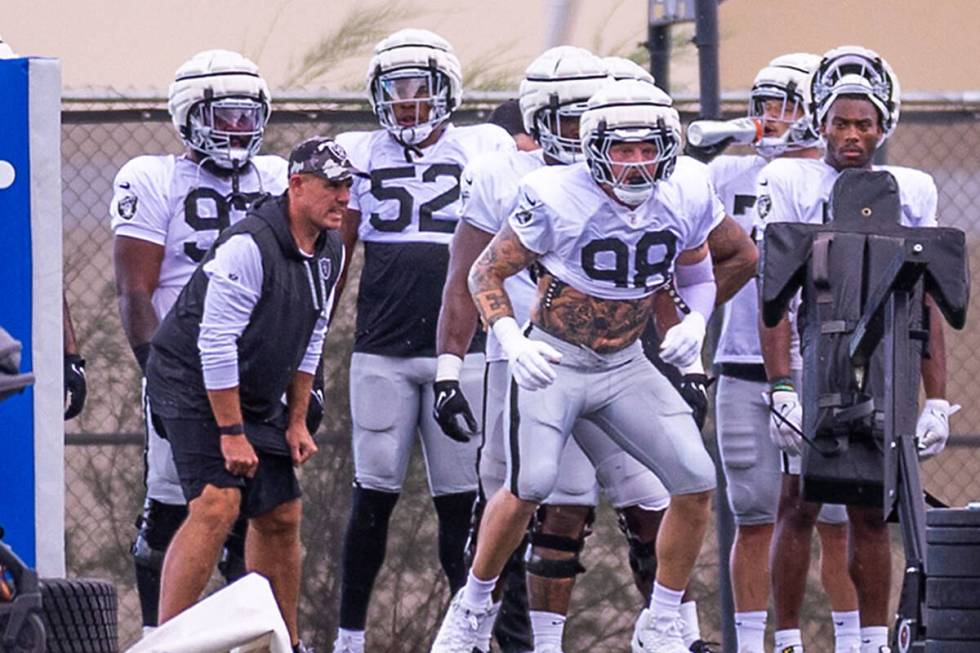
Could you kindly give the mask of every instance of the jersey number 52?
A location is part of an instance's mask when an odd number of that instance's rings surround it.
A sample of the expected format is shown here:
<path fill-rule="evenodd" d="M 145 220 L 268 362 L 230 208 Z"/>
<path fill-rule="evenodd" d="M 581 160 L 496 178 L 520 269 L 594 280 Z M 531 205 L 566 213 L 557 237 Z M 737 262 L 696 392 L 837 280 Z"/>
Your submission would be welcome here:
<path fill-rule="evenodd" d="M 377 169 L 371 172 L 371 193 L 377 200 L 392 200 L 398 202 L 398 216 L 394 219 L 386 219 L 376 212 L 372 212 L 369 219 L 370 223 L 375 230 L 383 232 L 401 232 L 411 224 L 415 206 L 415 199 L 406 187 L 390 183 L 396 180 L 416 180 L 416 167 L 407 166 L 400 167 Z M 422 183 L 431 183 L 442 177 L 449 176 L 455 179 L 452 187 L 418 206 L 418 227 L 421 232 L 453 233 L 457 219 L 436 218 L 434 214 L 457 200 L 461 194 L 459 182 L 462 170 L 458 164 L 431 164 L 422 172 L 421 179 Z"/>

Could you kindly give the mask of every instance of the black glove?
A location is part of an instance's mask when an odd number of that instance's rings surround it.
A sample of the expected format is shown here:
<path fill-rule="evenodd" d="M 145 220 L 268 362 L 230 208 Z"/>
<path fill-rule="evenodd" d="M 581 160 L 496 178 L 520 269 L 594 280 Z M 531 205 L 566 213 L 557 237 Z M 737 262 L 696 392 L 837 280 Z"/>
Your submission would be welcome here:
<path fill-rule="evenodd" d="M 452 380 L 436 381 L 433 386 L 435 397 L 433 412 L 433 417 L 447 436 L 456 441 L 466 443 L 477 433 L 478 424 L 465 397 L 462 392 L 458 381 Z M 465 424 L 460 422 L 460 417 Z"/>
<path fill-rule="evenodd" d="M 721 154 L 730 145 L 734 142 L 734 138 L 730 137 L 711 145 L 698 147 L 691 144 L 687 143 L 685 147 L 685 154 L 701 162 L 706 164 Z"/>
<path fill-rule="evenodd" d="M 85 369 L 85 361 L 79 354 L 64 354 L 64 395 L 65 407 L 64 420 L 72 419 L 80 414 L 84 405 L 87 393 Z"/>
<path fill-rule="evenodd" d="M 707 417 L 708 409 L 708 400 L 707 389 L 714 380 L 708 378 L 706 374 L 700 373 L 690 373 L 682 376 L 677 388 L 682 397 L 692 409 L 694 419 L 699 429 L 703 428 Z"/>

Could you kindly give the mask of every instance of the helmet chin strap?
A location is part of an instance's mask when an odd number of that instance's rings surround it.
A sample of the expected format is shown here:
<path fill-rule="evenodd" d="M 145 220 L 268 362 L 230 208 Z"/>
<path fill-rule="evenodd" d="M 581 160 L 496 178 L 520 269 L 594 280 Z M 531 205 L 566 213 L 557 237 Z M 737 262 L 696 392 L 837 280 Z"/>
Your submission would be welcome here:
<path fill-rule="evenodd" d="M 653 194 L 653 187 L 651 186 L 640 189 L 632 190 L 616 186 L 612 186 L 611 190 L 618 200 L 632 207 L 638 206 L 646 201 Z"/>

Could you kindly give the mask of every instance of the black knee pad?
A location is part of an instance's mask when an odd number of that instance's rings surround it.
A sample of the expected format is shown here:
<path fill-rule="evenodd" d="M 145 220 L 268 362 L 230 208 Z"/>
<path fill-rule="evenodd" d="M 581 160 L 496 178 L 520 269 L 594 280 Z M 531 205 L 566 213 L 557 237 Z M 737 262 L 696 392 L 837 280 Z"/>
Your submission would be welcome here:
<path fill-rule="evenodd" d="M 239 518 L 233 526 L 225 542 L 221 557 L 218 564 L 219 571 L 225 579 L 226 583 L 230 584 L 242 577 L 247 573 L 245 561 L 245 541 L 247 530 L 247 519 Z"/>
<path fill-rule="evenodd" d="M 528 573 L 545 578 L 573 578 L 577 575 L 586 571 L 580 560 L 580 554 L 584 546 L 585 540 L 591 533 L 595 514 L 593 507 L 589 509 L 582 535 L 578 538 L 561 535 L 548 534 L 541 532 L 541 526 L 547 506 L 542 505 L 537 511 L 531 525 L 528 548 L 526 558 L 526 569 Z M 574 554 L 570 557 L 558 560 L 543 558 L 536 553 L 535 548 L 549 549 Z"/>
<path fill-rule="evenodd" d="M 629 563 L 633 574 L 637 581 L 652 584 L 656 576 L 657 564 L 655 542 L 643 542 L 633 533 L 625 514 L 622 510 L 617 510 L 618 525 L 627 540 L 629 551 Z"/>

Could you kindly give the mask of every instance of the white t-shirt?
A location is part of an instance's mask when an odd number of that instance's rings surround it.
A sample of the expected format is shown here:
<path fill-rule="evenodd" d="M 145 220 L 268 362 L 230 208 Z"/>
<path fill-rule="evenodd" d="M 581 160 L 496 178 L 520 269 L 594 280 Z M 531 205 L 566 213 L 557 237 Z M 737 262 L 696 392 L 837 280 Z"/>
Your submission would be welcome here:
<path fill-rule="evenodd" d="M 517 206 L 521 179 L 527 174 L 544 166 L 542 150 L 527 151 L 516 151 L 492 153 L 479 158 L 468 166 L 463 172 L 460 208 L 460 218 L 474 227 L 494 235 L 501 230 Z M 514 310 L 516 320 L 522 325 L 529 320 L 531 307 L 538 291 L 527 269 L 519 273 L 506 279 L 504 285 Z M 486 358 L 488 362 L 506 360 L 506 356 L 492 332 L 487 335 Z"/>
<path fill-rule="evenodd" d="M 631 208 L 612 200 L 595 181 L 585 162 L 568 166 L 540 168 L 523 179 L 518 207 L 509 219 L 509 224 L 526 248 L 541 255 L 540 262 L 555 276 L 581 292 L 601 299 L 632 300 L 649 296 L 665 283 L 673 273 L 676 256 L 681 252 L 699 247 L 724 217 L 724 210 L 712 187 L 706 166 L 686 157 L 680 157 L 670 178 L 657 183 L 651 197 L 641 205 Z"/>
<path fill-rule="evenodd" d="M 213 258 L 205 264 L 203 270 L 209 277 L 198 340 L 205 386 L 209 390 L 230 388 L 238 385 L 238 340 L 248 325 L 252 313 L 261 296 L 264 274 L 260 250 L 250 234 L 237 234 L 217 248 Z M 313 375 L 319 362 L 335 295 L 335 289 L 331 289 L 330 295 L 321 310 L 303 358 L 299 366 L 300 371 Z M 312 266 L 307 262 L 307 272 L 310 277 L 310 288 L 315 296 Z"/>
<path fill-rule="evenodd" d="M 113 235 L 140 239 L 163 246 L 165 250 L 157 286 L 151 300 L 160 319 L 167 313 L 195 269 L 222 230 L 244 218 L 249 204 L 264 194 L 282 194 L 288 183 L 287 162 L 279 156 L 257 156 L 239 178 L 240 199 L 232 198 L 232 181 L 230 177 L 217 176 L 185 156 L 137 156 L 122 167 L 115 179 L 110 210 Z"/>

